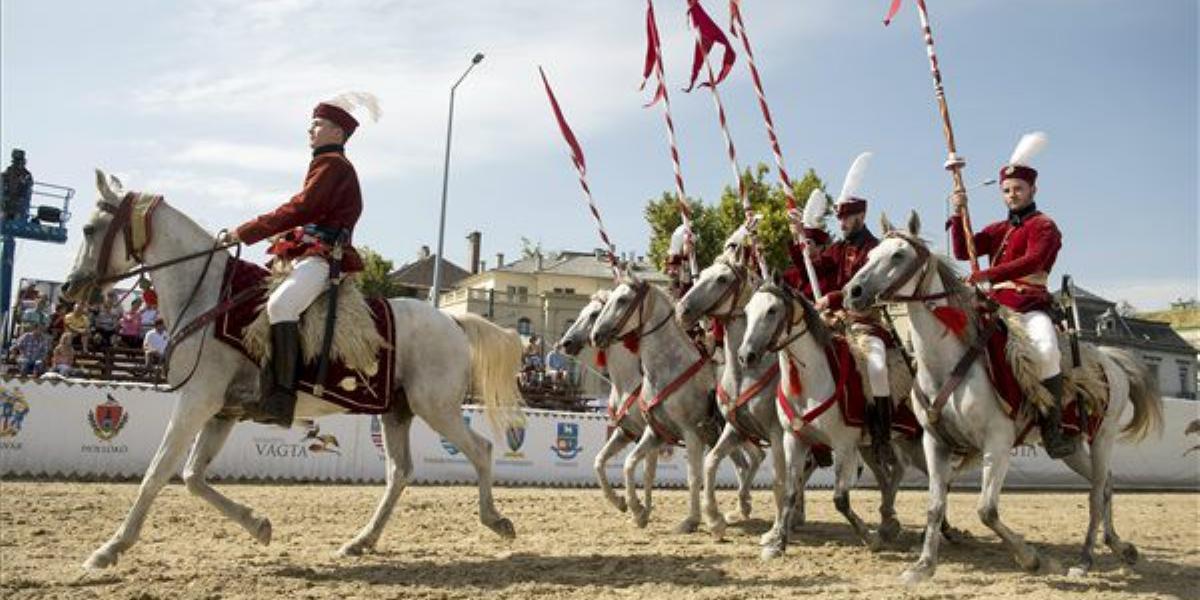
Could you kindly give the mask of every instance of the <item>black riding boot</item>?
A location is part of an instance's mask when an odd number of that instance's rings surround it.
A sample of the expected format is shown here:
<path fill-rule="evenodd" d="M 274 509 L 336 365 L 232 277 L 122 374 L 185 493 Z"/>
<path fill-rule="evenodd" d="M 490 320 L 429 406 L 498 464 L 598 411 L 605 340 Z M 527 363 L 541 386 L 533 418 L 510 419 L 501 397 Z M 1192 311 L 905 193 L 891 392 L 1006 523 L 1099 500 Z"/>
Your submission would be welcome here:
<path fill-rule="evenodd" d="M 1064 390 L 1063 377 L 1059 374 L 1045 380 L 1041 383 L 1050 393 L 1053 398 L 1053 402 L 1044 415 L 1039 412 L 1039 424 L 1043 444 L 1048 455 L 1055 459 L 1062 459 L 1074 453 L 1076 449 L 1076 442 L 1064 435 L 1061 426 L 1061 420 Z"/>
<path fill-rule="evenodd" d="M 299 342 L 299 329 L 297 321 L 271 324 L 272 359 L 262 372 L 261 400 L 264 416 L 257 421 L 264 423 L 277 425 L 287 428 L 292 425 L 296 401 L 296 384 L 300 366 L 301 352 Z"/>
<path fill-rule="evenodd" d="M 878 396 L 873 398 L 873 405 L 868 405 L 868 430 L 871 436 L 872 448 L 878 461 L 882 463 L 890 463 L 895 460 L 894 453 L 890 442 L 891 438 L 891 420 L 892 414 L 891 398 L 884 396 Z"/>

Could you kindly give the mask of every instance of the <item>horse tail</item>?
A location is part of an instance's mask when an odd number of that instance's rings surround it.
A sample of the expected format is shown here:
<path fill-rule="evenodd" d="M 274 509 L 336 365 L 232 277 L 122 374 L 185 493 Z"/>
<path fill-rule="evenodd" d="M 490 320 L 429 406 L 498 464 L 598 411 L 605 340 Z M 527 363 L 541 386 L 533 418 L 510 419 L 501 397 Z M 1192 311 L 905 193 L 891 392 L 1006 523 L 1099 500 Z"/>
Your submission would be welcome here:
<path fill-rule="evenodd" d="M 1127 377 L 1129 384 L 1129 396 L 1134 412 L 1133 417 L 1122 430 L 1122 440 L 1135 442 L 1141 440 L 1151 433 L 1161 434 L 1164 420 L 1163 413 L 1163 402 L 1156 378 L 1152 377 L 1146 368 L 1124 350 L 1108 347 L 1099 347 L 1100 351 L 1115 362 Z"/>
<path fill-rule="evenodd" d="M 454 315 L 453 318 L 466 334 L 470 351 L 472 393 L 486 407 L 487 416 L 495 432 L 501 434 L 520 420 L 521 393 L 517 385 L 517 376 L 520 369 L 522 346 L 520 339 L 515 331 L 500 327 L 475 314 Z"/>

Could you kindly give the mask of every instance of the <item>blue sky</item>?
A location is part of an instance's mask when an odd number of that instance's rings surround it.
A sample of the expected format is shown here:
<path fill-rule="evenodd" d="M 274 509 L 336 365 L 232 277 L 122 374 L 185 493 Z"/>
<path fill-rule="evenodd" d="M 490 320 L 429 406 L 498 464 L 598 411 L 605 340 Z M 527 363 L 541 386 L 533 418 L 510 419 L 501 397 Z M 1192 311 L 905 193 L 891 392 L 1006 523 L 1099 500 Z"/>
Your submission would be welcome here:
<path fill-rule="evenodd" d="M 74 234 L 94 198 L 92 168 L 111 169 L 133 189 L 159 192 L 210 228 L 231 227 L 284 200 L 299 187 L 308 160 L 305 129 L 314 102 L 350 88 L 373 91 L 383 100 L 384 118 L 362 127 L 348 149 L 360 172 L 367 206 L 355 238 L 402 265 L 424 244 L 435 245 L 448 88 L 477 50 L 488 56 L 459 89 L 447 225 L 447 257 L 462 264 L 469 230 L 482 230 L 484 258 L 518 253 L 522 235 L 550 249 L 591 249 L 597 239 L 536 75 L 536 65 L 544 65 L 588 156 L 590 183 L 618 248 L 645 252 L 648 232 L 640 214 L 645 200 L 673 186 L 661 115 L 637 91 L 644 46 L 644 3 L 636 0 L 427 2 L 366 0 L 326 3 L 307 0 L 114 1 L 6 0 L 0 7 L 0 143 L 6 161 L 10 147 L 25 148 L 37 179 L 78 188 Z M 992 177 L 1024 131 L 1045 130 L 1051 143 L 1035 164 L 1041 171 L 1039 205 L 1057 219 L 1066 239 L 1053 276 L 1069 271 L 1086 288 L 1149 310 L 1198 293 L 1197 3 L 1190 0 L 1119 2 L 1112 0 L 930 0 L 934 31 L 961 154 L 968 159 L 968 182 Z M 897 218 L 915 208 L 938 243 L 950 178 L 941 168 L 945 150 L 915 9 L 910 0 L 891 28 L 880 25 L 887 1 L 743 0 L 743 10 L 790 170 L 816 169 L 836 190 L 853 156 L 868 149 L 876 153 L 864 187 L 875 222 L 880 209 Z M 708 94 L 682 94 L 691 49 L 681 1 L 657 3 L 688 192 L 711 202 L 732 179 Z M 722 89 L 742 164 L 772 160 L 742 57 Z M 66 247 L 19 242 L 17 277 L 63 278 L 74 254 L 75 234 Z M 995 187 L 972 194 L 972 215 L 980 226 L 1004 215 Z M 725 2 L 705 2 L 719 24 L 729 19 Z"/>

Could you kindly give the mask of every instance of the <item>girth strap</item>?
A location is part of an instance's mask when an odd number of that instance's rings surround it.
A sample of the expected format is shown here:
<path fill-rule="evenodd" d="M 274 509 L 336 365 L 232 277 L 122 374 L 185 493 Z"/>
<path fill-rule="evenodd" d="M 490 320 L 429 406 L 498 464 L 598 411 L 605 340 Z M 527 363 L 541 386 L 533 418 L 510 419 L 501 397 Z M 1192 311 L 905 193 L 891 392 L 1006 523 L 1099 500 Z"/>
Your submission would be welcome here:
<path fill-rule="evenodd" d="M 913 387 L 913 395 L 926 412 L 930 430 L 939 440 L 959 453 L 970 452 L 963 445 L 955 442 L 941 420 L 941 412 L 949 398 L 962 383 L 974 362 L 983 354 L 987 341 L 1000 327 L 1001 321 L 1000 317 L 995 317 L 986 329 L 980 333 L 952 370 L 950 376 L 941 386 L 932 402 L 915 381 Z"/>
<path fill-rule="evenodd" d="M 764 441 L 738 423 L 737 410 L 759 394 L 779 376 L 779 365 L 777 361 L 764 372 L 761 377 L 745 390 L 734 400 L 722 386 L 718 384 L 716 393 L 718 401 L 725 409 L 725 420 L 736 429 L 740 435 L 753 443 L 762 445 Z"/>
<path fill-rule="evenodd" d="M 788 399 L 785 389 L 786 379 L 781 380 L 777 388 L 776 396 L 779 406 L 786 416 L 792 431 L 797 437 L 813 445 L 822 443 L 811 434 L 812 429 L 811 422 L 818 418 L 832 407 L 840 402 L 844 395 L 845 383 L 840 376 L 841 370 L 838 366 L 838 361 L 830 346 L 825 346 L 825 352 L 831 374 L 835 379 L 834 391 L 831 396 L 816 406 L 799 415 Z M 785 355 L 790 364 L 792 360 L 791 355 Z"/>
<path fill-rule="evenodd" d="M 708 357 L 702 354 L 698 360 L 661 390 L 647 403 L 643 394 L 639 398 L 639 406 L 645 417 L 648 425 L 652 428 L 656 435 L 671 445 L 678 445 L 680 441 L 679 437 L 675 435 L 653 415 L 652 410 L 658 406 L 698 373 L 708 361 Z"/>
<path fill-rule="evenodd" d="M 620 428 L 629 439 L 634 440 L 639 438 L 639 433 L 630 429 L 623 423 L 629 411 L 635 402 L 640 401 L 642 386 L 642 381 L 635 388 L 620 404 L 620 406 L 615 408 L 610 406 L 608 410 L 608 415 L 613 426 Z"/>

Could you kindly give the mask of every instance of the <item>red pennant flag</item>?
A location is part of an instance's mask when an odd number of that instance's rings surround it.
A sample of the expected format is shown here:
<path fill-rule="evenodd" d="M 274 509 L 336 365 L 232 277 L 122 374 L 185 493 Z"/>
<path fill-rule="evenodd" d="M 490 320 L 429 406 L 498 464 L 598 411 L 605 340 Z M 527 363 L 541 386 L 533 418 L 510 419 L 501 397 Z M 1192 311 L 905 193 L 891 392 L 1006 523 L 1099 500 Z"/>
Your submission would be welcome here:
<path fill-rule="evenodd" d="M 571 158 L 581 175 L 586 174 L 586 167 L 583 154 L 580 146 L 570 127 L 567 123 L 559 105 L 547 79 L 543 69 L 539 66 L 539 72 L 543 81 L 550 102 L 556 119 L 562 133 L 571 150 Z"/>
<path fill-rule="evenodd" d="M 695 86 L 702 65 L 715 44 L 721 44 L 724 48 L 721 70 L 714 81 L 701 83 L 701 87 L 718 84 L 729 74 L 736 59 L 736 55 L 729 40 L 722 31 L 705 11 L 698 0 L 690 0 L 688 12 L 690 20 L 698 32 L 699 38 L 695 50 L 691 77 L 689 87 L 684 90 L 691 91 Z"/>
<path fill-rule="evenodd" d="M 647 44 L 646 55 L 643 72 L 643 80 L 639 90 L 643 90 L 652 73 L 661 68 L 660 40 L 653 9 L 652 0 L 647 0 L 647 14 L 646 18 L 647 36 Z M 654 97 L 644 106 L 649 107 L 654 105 L 666 95 L 665 84 L 659 77 Z"/>
<path fill-rule="evenodd" d="M 888 13 L 884 20 L 884 26 L 890 25 L 890 23 L 898 12 L 901 7 L 902 0 L 892 0 Z"/>

